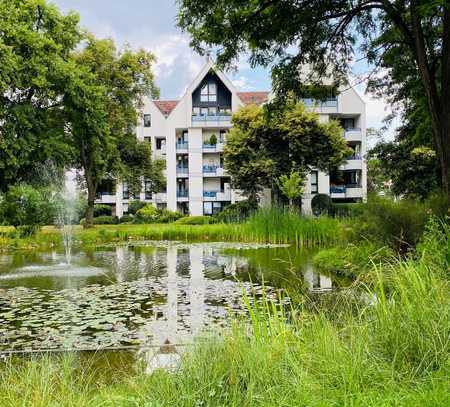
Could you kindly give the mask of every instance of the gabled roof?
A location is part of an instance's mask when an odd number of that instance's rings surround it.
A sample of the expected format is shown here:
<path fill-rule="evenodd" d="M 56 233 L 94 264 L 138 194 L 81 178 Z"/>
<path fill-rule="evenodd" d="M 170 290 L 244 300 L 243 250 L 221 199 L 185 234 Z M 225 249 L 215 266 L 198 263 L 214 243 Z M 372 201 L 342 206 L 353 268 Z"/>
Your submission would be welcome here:
<path fill-rule="evenodd" d="M 240 99 L 244 105 L 245 105 L 253 104 L 260 105 L 268 101 L 269 93 L 270 92 L 264 91 L 260 91 L 256 92 L 237 92 L 237 94 Z"/>
<path fill-rule="evenodd" d="M 155 105 L 156 105 L 163 115 L 167 118 L 175 107 L 177 106 L 178 102 L 178 100 L 154 100 Z"/>

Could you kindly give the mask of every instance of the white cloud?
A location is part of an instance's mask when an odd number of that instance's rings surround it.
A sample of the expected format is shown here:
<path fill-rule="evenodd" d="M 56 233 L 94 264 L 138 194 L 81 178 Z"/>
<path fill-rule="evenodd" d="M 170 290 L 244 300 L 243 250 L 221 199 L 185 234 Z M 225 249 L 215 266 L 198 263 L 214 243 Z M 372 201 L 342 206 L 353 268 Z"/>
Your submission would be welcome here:
<path fill-rule="evenodd" d="M 240 90 L 253 90 L 254 88 L 255 87 L 250 84 L 250 80 L 245 76 L 241 75 L 237 77 L 233 79 L 232 78 L 232 82 L 237 89 Z"/>

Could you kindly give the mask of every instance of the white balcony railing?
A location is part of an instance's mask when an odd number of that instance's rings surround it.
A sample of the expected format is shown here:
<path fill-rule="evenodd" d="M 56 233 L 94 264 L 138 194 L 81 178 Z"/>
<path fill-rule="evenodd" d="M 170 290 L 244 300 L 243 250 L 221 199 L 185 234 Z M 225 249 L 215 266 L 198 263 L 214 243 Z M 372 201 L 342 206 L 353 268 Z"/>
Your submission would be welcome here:
<path fill-rule="evenodd" d="M 360 128 L 346 128 L 344 132 L 344 139 L 349 142 L 354 141 L 362 141 L 362 133 Z"/>
<path fill-rule="evenodd" d="M 226 114 L 216 115 L 202 115 L 192 114 L 192 125 L 195 126 L 205 127 L 210 126 L 222 126 L 231 124 L 231 115 Z"/>

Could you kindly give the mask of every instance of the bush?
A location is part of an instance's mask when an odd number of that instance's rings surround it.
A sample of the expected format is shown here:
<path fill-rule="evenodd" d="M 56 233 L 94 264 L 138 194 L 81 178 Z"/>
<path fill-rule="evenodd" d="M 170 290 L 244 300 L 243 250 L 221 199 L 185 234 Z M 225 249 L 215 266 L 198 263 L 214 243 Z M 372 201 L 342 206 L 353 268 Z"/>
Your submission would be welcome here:
<path fill-rule="evenodd" d="M 364 207 L 362 215 L 359 217 L 359 221 L 354 223 L 357 234 L 356 239 L 360 239 L 363 236 L 370 240 L 376 240 L 382 245 L 388 245 L 397 252 L 403 254 L 415 247 L 424 232 L 426 224 L 430 214 L 426 206 L 417 201 L 407 200 L 394 201 L 390 199 L 376 196 L 372 196 Z"/>
<path fill-rule="evenodd" d="M 250 203 L 247 199 L 227 206 L 224 210 L 213 216 L 217 222 L 226 223 L 236 223 L 241 222 L 247 219 L 257 208 L 257 204 Z"/>
<path fill-rule="evenodd" d="M 119 223 L 132 223 L 134 219 L 134 216 L 129 214 L 125 214 L 119 219 Z"/>
<path fill-rule="evenodd" d="M 179 224 L 190 225 L 201 225 L 213 223 L 213 218 L 209 216 L 188 216 L 190 217 L 185 217 L 178 219 L 175 223 Z"/>
<path fill-rule="evenodd" d="M 326 215 L 330 214 L 331 212 L 332 201 L 329 195 L 325 194 L 316 194 L 313 198 L 311 202 L 312 211 L 315 216 Z"/>
<path fill-rule="evenodd" d="M 217 136 L 214 134 L 212 134 L 209 141 L 209 144 L 215 146 L 217 143 Z"/>
<path fill-rule="evenodd" d="M 114 216 L 100 216 L 94 218 L 94 224 L 99 225 L 118 224 L 119 222 L 119 221 L 118 217 Z"/>
<path fill-rule="evenodd" d="M 98 205 L 94 205 L 94 217 L 107 216 L 112 216 L 112 206 L 108 205 L 100 204 L 96 204 Z"/>
<path fill-rule="evenodd" d="M 146 204 L 145 206 L 137 211 L 134 220 L 135 223 L 168 223 L 173 222 L 183 217 L 181 213 L 172 211 L 165 209 L 156 209 L 152 204 Z"/>
<path fill-rule="evenodd" d="M 337 217 L 357 217 L 362 215 L 364 211 L 364 203 L 332 203 L 330 210 L 330 215 Z"/>
<path fill-rule="evenodd" d="M 177 221 L 179 219 L 183 218 L 184 216 L 183 214 L 179 212 L 175 212 L 165 209 L 159 209 L 158 212 L 158 220 L 156 220 L 160 223 L 169 223 Z"/>
<path fill-rule="evenodd" d="M 141 209 L 147 205 L 145 202 L 138 200 L 133 200 L 129 203 L 128 208 L 128 213 L 132 215 L 134 215 L 138 212 L 137 211 Z"/>
<path fill-rule="evenodd" d="M 154 223 L 157 221 L 158 215 L 158 211 L 154 206 L 150 204 L 146 204 L 145 206 L 140 209 L 136 211 L 136 215 L 135 220 L 138 223 Z"/>
<path fill-rule="evenodd" d="M 11 186 L 0 202 L 0 213 L 2 217 L 2 223 L 22 228 L 21 234 L 27 235 L 32 234 L 39 229 L 40 226 L 53 223 L 57 213 L 57 209 L 59 204 L 58 197 L 51 188 L 35 188 L 29 185 L 23 184 Z"/>

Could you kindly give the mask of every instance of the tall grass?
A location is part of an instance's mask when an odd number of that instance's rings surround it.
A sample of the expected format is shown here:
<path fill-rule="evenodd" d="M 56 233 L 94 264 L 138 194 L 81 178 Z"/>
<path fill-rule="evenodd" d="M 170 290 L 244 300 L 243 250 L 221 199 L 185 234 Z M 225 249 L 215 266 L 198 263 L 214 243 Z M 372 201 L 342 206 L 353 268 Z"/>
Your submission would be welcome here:
<path fill-rule="evenodd" d="M 111 225 L 98 225 L 91 229 L 83 230 L 80 226 L 75 228 L 75 242 L 81 245 L 89 245 L 110 242 L 147 239 L 152 240 L 212 241 L 229 241 L 286 244 L 287 243 L 305 247 L 319 246 L 336 242 L 342 239 L 344 231 L 343 222 L 329 217 L 313 218 L 303 217 L 278 208 L 260 209 L 244 223 L 231 224 L 227 223 L 196 225 L 186 225 L 174 223 L 165 224 Z M 0 235 L 0 250 L 28 249 L 39 248 L 45 249 L 62 245 L 59 231 L 53 227 L 45 227 L 35 237 L 23 239 L 13 234 L 6 234 Z"/>

